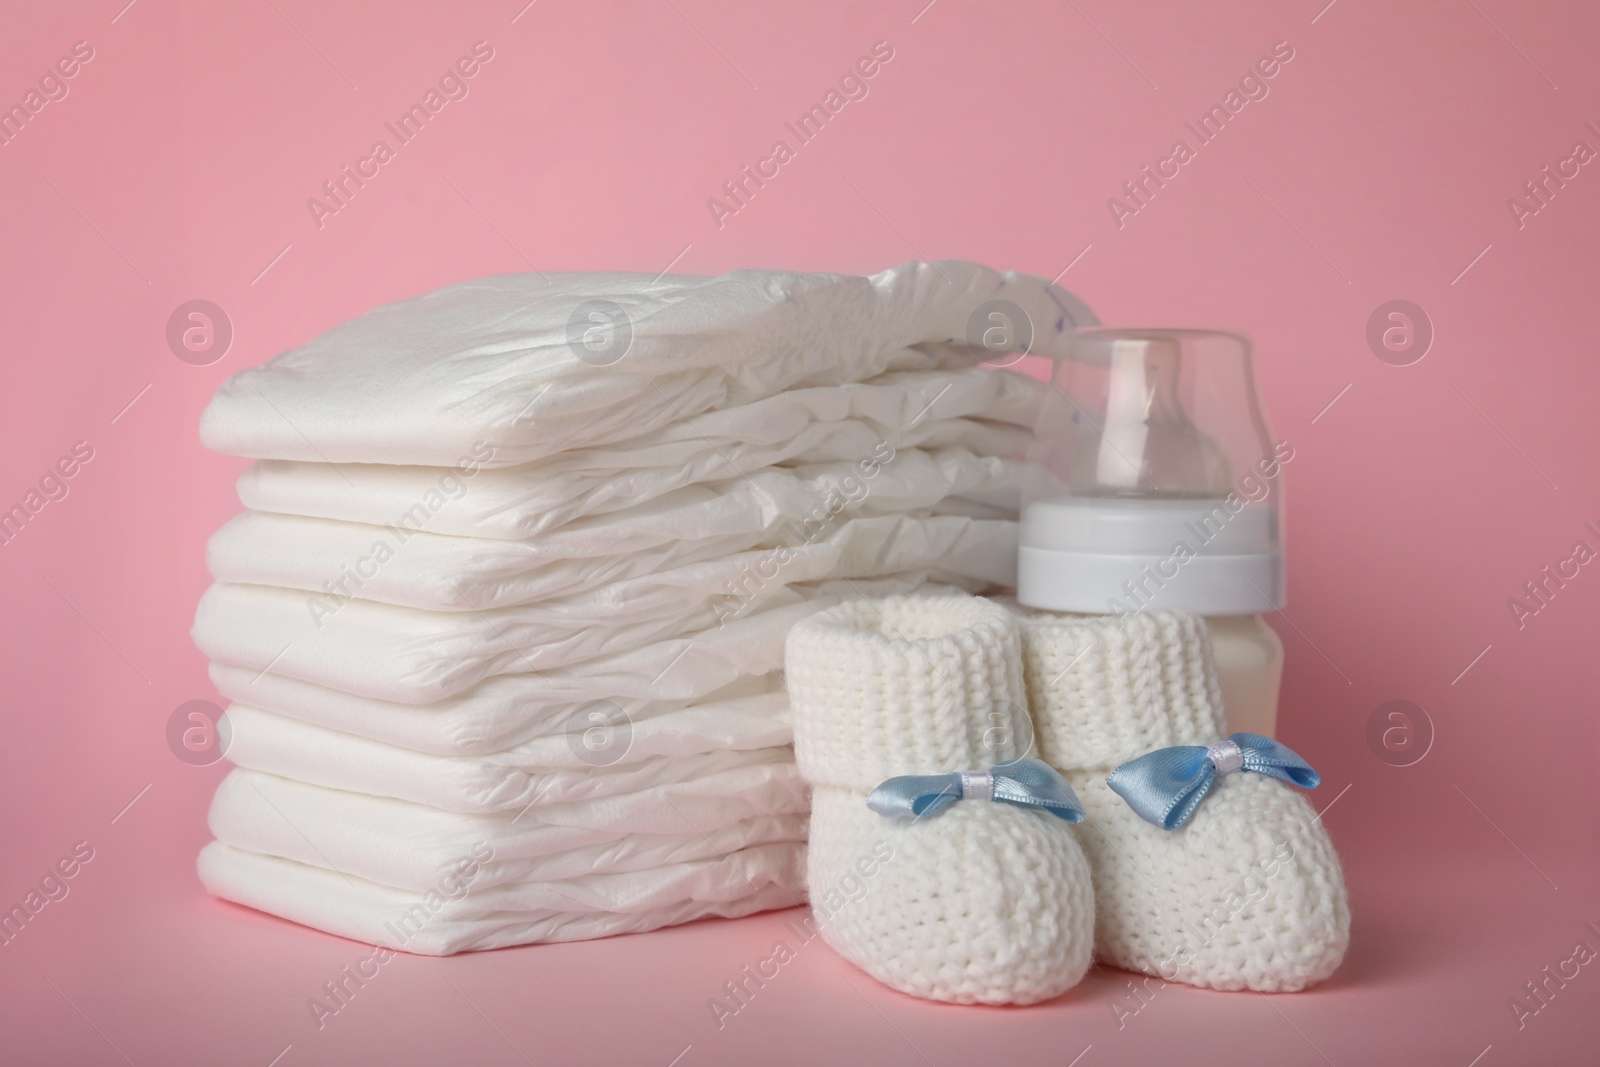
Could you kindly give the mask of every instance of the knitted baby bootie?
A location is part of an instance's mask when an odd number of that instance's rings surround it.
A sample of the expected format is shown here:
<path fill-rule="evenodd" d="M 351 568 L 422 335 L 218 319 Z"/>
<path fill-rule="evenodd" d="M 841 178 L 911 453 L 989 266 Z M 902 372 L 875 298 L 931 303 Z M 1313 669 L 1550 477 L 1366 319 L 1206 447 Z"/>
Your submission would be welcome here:
<path fill-rule="evenodd" d="M 881 982 L 911 995 L 955 1003 L 1028 1004 L 1052 998 L 1078 983 L 1092 961 L 1093 899 L 1087 863 L 1068 821 L 1082 816 L 1065 781 L 1032 754 L 1032 728 L 1025 709 L 1017 625 L 1004 607 L 975 597 L 910 596 L 841 604 L 798 623 L 788 638 L 786 667 L 799 769 L 814 788 L 807 877 L 815 927 L 835 950 Z"/>
<path fill-rule="evenodd" d="M 1100 961 L 1172 981 L 1224 990 L 1296 991 L 1330 976 L 1343 958 L 1349 935 L 1348 902 L 1337 855 L 1311 804 L 1283 781 L 1314 786 L 1317 776 L 1288 749 L 1250 733 L 1223 738 L 1223 710 L 1205 622 L 1188 611 L 1162 610 L 1115 617 L 1054 616 L 1020 609 L 1026 684 L 1041 756 L 1066 775 L 1080 796 L 1088 819 L 1078 834 L 1092 866 L 1096 901 L 1096 955 Z"/>

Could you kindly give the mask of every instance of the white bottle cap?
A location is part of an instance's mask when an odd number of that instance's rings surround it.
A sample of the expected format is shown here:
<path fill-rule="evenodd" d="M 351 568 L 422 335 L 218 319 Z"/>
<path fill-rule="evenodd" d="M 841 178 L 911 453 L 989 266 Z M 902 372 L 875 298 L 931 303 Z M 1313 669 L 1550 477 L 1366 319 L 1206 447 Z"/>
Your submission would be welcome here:
<path fill-rule="evenodd" d="M 1057 611 L 1105 613 L 1178 606 L 1213 615 L 1260 613 L 1285 605 L 1285 583 L 1280 524 L 1280 469 L 1294 451 L 1273 443 L 1256 399 L 1248 338 L 1233 334 L 1197 331 L 1096 329 L 1078 333 L 1072 357 L 1059 363 L 1036 429 L 1020 536 L 1017 599 L 1028 606 Z"/>

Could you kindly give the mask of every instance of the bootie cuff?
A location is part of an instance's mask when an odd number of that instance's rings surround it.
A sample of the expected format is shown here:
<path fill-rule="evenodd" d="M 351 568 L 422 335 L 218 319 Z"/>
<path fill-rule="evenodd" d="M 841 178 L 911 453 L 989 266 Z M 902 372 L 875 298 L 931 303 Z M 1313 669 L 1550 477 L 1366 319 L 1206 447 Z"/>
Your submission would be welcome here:
<path fill-rule="evenodd" d="M 1183 610 L 1156 610 L 1119 617 L 1053 615 L 1015 606 L 1022 635 L 1024 668 L 1041 757 L 1059 769 L 1112 767 L 1160 747 L 1210 743 L 1224 735 L 1223 707 L 1206 623 L 1199 615 Z"/>
<path fill-rule="evenodd" d="M 1020 642 L 1016 621 L 1005 607 L 983 598 L 911 595 L 867 602 L 847 602 L 807 618 L 791 630 L 785 655 L 794 716 L 796 757 L 802 775 L 814 784 L 841 787 L 866 793 L 891 776 L 981 769 L 1030 754 L 1031 734 L 1020 667 Z"/>

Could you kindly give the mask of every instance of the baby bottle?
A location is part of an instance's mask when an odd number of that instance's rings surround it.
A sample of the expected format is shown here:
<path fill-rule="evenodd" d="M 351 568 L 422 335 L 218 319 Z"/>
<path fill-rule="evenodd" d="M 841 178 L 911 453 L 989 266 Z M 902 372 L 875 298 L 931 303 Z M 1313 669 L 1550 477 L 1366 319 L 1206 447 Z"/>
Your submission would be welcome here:
<path fill-rule="evenodd" d="M 1257 401 L 1249 340 L 1241 334 L 1193 330 L 1096 328 L 1077 333 L 1071 357 L 1058 362 L 1037 423 L 1020 531 L 1017 599 L 1024 605 L 1054 612 L 1119 615 L 1152 608 L 1185 607 L 1207 617 L 1229 730 L 1273 734 L 1283 658 L 1282 642 L 1260 614 L 1286 603 L 1280 528 L 1280 467 L 1294 456 L 1290 445 L 1274 442 Z"/>

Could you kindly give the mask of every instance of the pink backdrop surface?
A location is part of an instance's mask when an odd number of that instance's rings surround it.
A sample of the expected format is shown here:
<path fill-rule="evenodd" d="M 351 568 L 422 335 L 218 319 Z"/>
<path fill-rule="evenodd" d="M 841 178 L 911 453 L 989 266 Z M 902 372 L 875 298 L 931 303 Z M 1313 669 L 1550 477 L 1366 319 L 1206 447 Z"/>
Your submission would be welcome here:
<path fill-rule="evenodd" d="M 0 149 L 4 390 L 0 392 L 0 510 L 21 502 L 74 446 L 93 455 L 0 551 L 7 734 L 0 748 L 0 903 L 9 908 L 81 841 L 94 857 L 0 954 L 0 1061 L 105 1064 L 924 1062 L 1113 1065 L 1181 1055 L 1187 1062 L 1554 1064 L 1596 1063 L 1598 965 L 1532 1001 L 1525 987 L 1600 939 L 1595 713 L 1600 565 L 1571 562 L 1576 541 L 1600 550 L 1596 239 L 1600 236 L 1600 8 L 1509 0 L 983 3 L 961 0 L 748 5 L 723 0 L 347 5 L 294 1 L 9 4 L 0 41 L 0 104 L 22 103 L 52 70 L 73 69 Z M 319 1030 L 305 1002 L 363 947 L 206 897 L 193 872 L 210 794 L 227 766 L 186 766 L 167 748 L 166 720 L 181 702 L 217 698 L 186 634 L 206 579 L 204 540 L 238 508 L 231 484 L 245 463 L 200 450 L 196 419 L 218 382 L 375 305 L 476 275 L 538 269 L 718 272 L 746 266 L 870 272 L 911 259 L 947 256 L 1060 278 L 1111 324 L 1225 327 L 1251 333 L 1274 432 L 1297 452 L 1287 469 L 1291 604 L 1271 619 L 1288 647 L 1280 735 L 1323 772 L 1317 793 L 1352 884 L 1354 943 L 1343 971 L 1316 991 L 1278 998 L 1167 987 L 1131 1016 L 1126 973 L 1101 969 L 1061 1000 L 1026 1010 L 953 1009 L 896 995 L 813 943 L 720 1029 L 706 1001 L 789 932 L 796 911 L 594 943 L 395 962 Z M 316 218 L 306 203 L 480 40 L 494 50 L 468 87 L 335 213 Z M 718 218 L 706 204 L 880 40 L 894 56 L 832 122 L 737 212 Z M 233 324 L 231 348 L 206 367 L 176 359 L 164 333 L 175 307 L 213 300 Z M 1293 54 L 1207 144 L 1187 129 L 1276 46 Z M 1412 301 L 1433 337 L 1393 352 L 1369 342 L 1368 319 L 1390 300 Z M 1142 202 L 1107 203 L 1182 140 L 1195 152 Z M 1388 701 L 1410 701 L 1413 746 L 1370 740 L 1372 716 Z M 1519 620 L 1509 605 L 1535 579 L 1552 592 Z"/>

